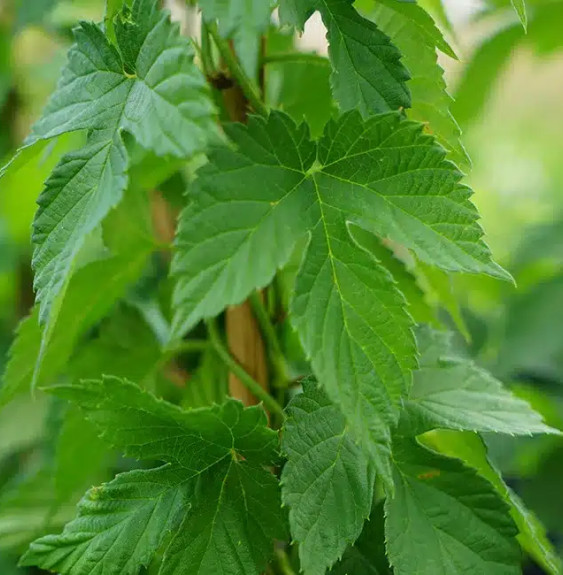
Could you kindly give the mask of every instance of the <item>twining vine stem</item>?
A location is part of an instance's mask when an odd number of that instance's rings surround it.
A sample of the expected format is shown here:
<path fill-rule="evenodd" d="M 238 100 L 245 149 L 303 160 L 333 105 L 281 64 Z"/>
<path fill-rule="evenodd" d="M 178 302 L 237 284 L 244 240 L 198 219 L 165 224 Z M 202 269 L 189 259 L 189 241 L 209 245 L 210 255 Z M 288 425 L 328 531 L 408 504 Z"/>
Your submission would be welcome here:
<path fill-rule="evenodd" d="M 284 413 L 282 406 L 268 393 L 263 388 L 235 359 L 231 354 L 222 339 L 217 324 L 216 320 L 208 320 L 207 325 L 210 341 L 220 358 L 228 368 L 256 398 L 263 402 L 268 411 L 283 419 Z"/>
<path fill-rule="evenodd" d="M 235 55 L 230 48 L 229 43 L 220 36 L 217 30 L 217 25 L 214 23 L 208 26 L 208 30 L 215 43 L 220 54 L 231 73 L 233 77 L 237 82 L 244 94 L 256 113 L 265 116 L 268 114 L 268 108 L 262 101 L 257 87 L 243 70 Z"/>
<path fill-rule="evenodd" d="M 258 292 L 253 292 L 249 297 L 249 301 L 256 319 L 260 328 L 268 349 L 268 354 L 271 365 L 275 373 L 275 378 L 274 387 L 286 387 L 288 380 L 288 376 L 283 353 L 276 332 L 262 298 Z"/>

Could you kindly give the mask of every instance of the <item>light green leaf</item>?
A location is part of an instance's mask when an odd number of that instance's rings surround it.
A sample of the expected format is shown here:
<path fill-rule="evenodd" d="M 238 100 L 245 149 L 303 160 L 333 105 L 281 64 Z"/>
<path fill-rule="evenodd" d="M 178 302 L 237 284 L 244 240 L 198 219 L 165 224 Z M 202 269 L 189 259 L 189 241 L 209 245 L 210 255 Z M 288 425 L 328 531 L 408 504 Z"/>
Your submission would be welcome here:
<path fill-rule="evenodd" d="M 527 29 L 527 25 L 528 21 L 525 0 L 511 0 L 513 6 L 517 14 L 525 31 Z"/>
<path fill-rule="evenodd" d="M 126 8 L 127 23 L 116 28 L 116 37 L 121 53 L 108 40 L 97 25 L 84 23 L 75 31 L 76 44 L 69 53 L 69 60 L 58 87 L 27 141 L 28 145 L 38 140 L 48 139 L 70 131 L 89 130 L 89 138 L 85 147 L 64 157 L 49 180 L 39 202 L 41 207 L 36 218 L 34 240 L 36 246 L 33 263 L 36 272 L 35 283 L 41 308 L 40 321 L 45 323 L 52 309 L 56 312 L 64 295 L 74 260 L 85 238 L 120 200 L 127 185 L 128 154 L 121 137 L 123 131 L 130 132 L 142 146 L 162 156 L 188 157 L 202 150 L 209 138 L 217 137 L 213 110 L 202 75 L 193 63 L 194 52 L 188 40 L 180 36 L 177 25 L 172 25 L 167 15 L 159 11 L 155 0 L 135 0 L 131 12 Z"/>
<path fill-rule="evenodd" d="M 439 357 L 425 358 L 426 349 L 434 344 L 434 335 L 431 330 L 425 329 L 418 332 L 419 349 L 422 355 L 420 369 L 415 372 L 413 385 L 406 402 L 401 422 L 402 429 L 408 429 L 413 435 L 437 428 L 477 431 L 501 432 L 516 435 L 527 435 L 535 433 L 560 433 L 544 423 L 541 416 L 525 401 L 516 397 L 489 373 L 468 360 L 451 356 L 451 352 L 447 347 L 443 348 Z"/>
<path fill-rule="evenodd" d="M 421 133 L 421 125 L 403 120 L 399 114 L 386 114 L 364 121 L 356 111 L 329 123 L 319 144 L 310 143 L 305 127 L 297 128 L 287 116 L 276 111 L 267 120 L 252 118 L 248 126 L 235 126 L 229 131 L 237 149 L 221 148 L 214 150 L 196 185 L 193 201 L 182 216 L 173 269 L 176 276 L 174 332 L 177 338 L 203 318 L 216 315 L 227 306 L 244 300 L 254 289 L 269 284 L 274 274 L 289 258 L 296 241 L 309 231 L 311 239 L 295 285 L 292 316 L 305 350 L 312 359 L 313 369 L 332 400 L 340 407 L 353 432 L 372 454 L 384 477 L 390 478 L 388 457 L 391 426 L 397 422 L 399 402 L 408 389 L 411 370 L 416 366 L 415 347 L 405 303 L 387 270 L 355 240 L 353 222 L 414 249 L 421 258 L 448 270 L 480 271 L 503 277 L 507 274 L 492 261 L 476 219 L 476 211 L 469 200 L 470 190 L 459 183 L 461 175 L 445 158 L 445 151 L 430 137 Z M 274 245 L 277 249 L 261 250 L 263 245 Z M 246 263 L 251 256 L 253 264 L 248 270 Z"/>
<path fill-rule="evenodd" d="M 218 20 L 219 26 L 219 32 L 223 37 L 232 39 L 237 54 L 246 73 L 252 77 L 256 77 L 260 50 L 260 39 L 270 23 L 271 5 L 270 0 L 200 0 L 200 5 L 204 18 L 208 21 Z"/>
<path fill-rule="evenodd" d="M 285 424 L 282 446 L 288 460 L 284 467 L 282 475 L 282 498 L 285 505 L 289 506 L 289 518 L 292 537 L 299 545 L 300 566 L 306 575 L 323 575 L 342 555 L 348 544 L 353 543 L 361 533 L 364 521 L 370 515 L 373 499 L 374 475 L 368 459 L 346 430 L 346 421 L 336 406 L 332 404 L 313 381 L 304 382 L 304 392 L 292 400 L 287 409 L 288 418 Z"/>
<path fill-rule="evenodd" d="M 97 572 L 107 575 L 137 575 L 141 566 L 147 566 L 154 554 L 172 530 L 176 528 L 186 503 L 187 487 L 185 480 L 185 471 L 170 465 L 151 470 L 136 470 L 118 475 L 112 482 L 91 489 L 80 502 L 78 508 L 78 517 L 69 523 L 60 535 L 48 535 L 34 542 L 20 561 L 21 566 L 36 566 L 63 574 L 88 575 Z"/>
<path fill-rule="evenodd" d="M 450 152 L 450 158 L 463 167 L 470 165 L 470 161 L 460 140 L 461 131 L 450 111 L 453 100 L 447 92 L 442 68 L 438 64 L 436 48 L 451 56 L 455 55 L 430 17 L 418 4 L 396 2 L 398 0 L 377 0 L 373 14 L 374 19 L 380 28 L 400 50 L 403 56 L 403 61 L 411 76 L 408 84 L 412 98 L 412 106 L 408 114 L 412 119 L 428 123 L 428 131 L 436 136 L 437 140 Z"/>
<path fill-rule="evenodd" d="M 465 129 L 478 118 L 487 102 L 495 86 L 496 80 L 513 54 L 523 35 L 521 27 L 516 23 L 485 39 L 476 49 L 471 59 L 464 68 L 462 76 L 457 85 L 452 106 L 452 113 L 462 128 Z"/>
<path fill-rule="evenodd" d="M 455 52 L 445 39 L 442 33 L 435 23 L 432 17 L 425 8 L 415 2 L 403 2 L 396 0 L 375 0 L 376 4 L 385 6 L 397 14 L 403 15 L 402 22 L 406 24 L 413 33 L 416 29 L 416 34 L 420 41 L 421 45 L 425 45 L 429 47 L 436 48 L 452 58 L 457 59 Z M 379 19 L 377 19 L 378 24 L 379 26 Z M 400 48 L 402 53 L 404 51 Z"/>
<path fill-rule="evenodd" d="M 273 551 L 273 540 L 287 537 L 285 518 L 282 510 L 278 483 L 272 474 L 254 465 L 244 464 L 232 460 L 221 462 L 213 472 L 201 476 L 192 505 L 192 509 L 167 549 L 159 575 L 178 575 L 230 573 L 234 575 L 260 575 Z"/>
<path fill-rule="evenodd" d="M 509 514 L 508 507 L 489 482 L 457 460 L 444 457 L 427 450 L 413 442 L 394 442 L 393 453 L 396 464 L 394 472 L 395 496 L 387 498 L 385 505 L 386 519 L 386 538 L 388 557 L 396 575 L 464 575 L 468 573 L 478 573 L 484 575 L 519 575 L 521 571 L 519 548 L 515 538 L 518 531 Z"/>
<path fill-rule="evenodd" d="M 332 81 L 333 91 L 336 99 L 343 110 L 357 109 L 364 115 L 394 110 L 403 107 L 410 107 L 410 97 L 406 82 L 409 78 L 408 72 L 400 61 L 401 54 L 384 33 L 372 22 L 360 16 L 352 5 L 353 0 L 305 0 L 301 2 L 294 0 L 282 0 L 280 10 L 281 19 L 301 29 L 313 11 L 318 10 L 327 29 L 327 37 L 329 44 L 329 54 L 333 70 Z"/>
<path fill-rule="evenodd" d="M 519 531 L 517 538 L 524 550 L 551 575 L 561 575 L 563 566 L 546 534 L 545 529 L 533 512 L 526 508 L 521 499 L 504 482 L 499 472 L 489 460 L 485 443 L 477 433 L 439 430 L 431 432 L 423 436 L 422 440 L 433 449 L 452 457 L 457 457 L 478 471 L 480 475 L 489 481 L 510 507 L 510 513 Z"/>

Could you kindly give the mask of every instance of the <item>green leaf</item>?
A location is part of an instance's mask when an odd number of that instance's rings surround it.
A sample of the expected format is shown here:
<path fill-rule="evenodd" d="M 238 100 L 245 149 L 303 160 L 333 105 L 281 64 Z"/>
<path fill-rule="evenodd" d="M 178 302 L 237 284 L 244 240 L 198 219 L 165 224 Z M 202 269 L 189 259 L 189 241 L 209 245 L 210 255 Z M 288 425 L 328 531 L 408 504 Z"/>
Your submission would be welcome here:
<path fill-rule="evenodd" d="M 0 391 L 0 407 L 6 405 L 16 395 L 30 389 L 35 374 L 38 384 L 49 384 L 66 367 L 79 338 L 104 317 L 118 299 L 124 296 L 127 289 L 141 274 L 152 246 L 139 242 L 136 247 L 138 252 L 127 255 L 120 255 L 93 262 L 80 269 L 71 279 L 56 322 L 56 329 L 42 349 L 42 335 L 39 323 L 39 309 L 37 305 L 32 314 L 21 323 L 9 353 L 10 359 L 3 376 Z M 100 278 L 104 278 L 104 289 L 100 289 Z"/>
<path fill-rule="evenodd" d="M 393 452 L 396 464 L 394 472 L 395 496 L 387 498 L 385 505 L 387 553 L 396 575 L 460 575 L 470 573 L 489 575 L 517 575 L 521 573 L 519 548 L 515 538 L 517 530 L 509 514 L 508 507 L 496 492 L 491 484 L 459 461 L 438 455 L 412 442 L 395 442 Z"/>
<path fill-rule="evenodd" d="M 525 0 L 511 0 L 513 6 L 525 31 L 527 29 L 527 25 L 528 21 L 526 7 Z"/>
<path fill-rule="evenodd" d="M 409 83 L 412 99 L 412 107 L 408 114 L 413 119 L 428 123 L 428 131 L 436 136 L 437 140 L 450 152 L 450 156 L 458 165 L 469 166 L 470 161 L 460 140 L 461 131 L 450 111 L 453 100 L 447 92 L 442 68 L 438 64 L 436 48 L 452 57 L 456 56 L 426 11 L 417 4 L 403 3 L 392 0 L 377 0 L 373 17 L 380 28 L 400 50 L 403 56 L 403 61 L 411 76 Z"/>
<path fill-rule="evenodd" d="M 175 315 L 173 325 L 174 335 L 180 336 L 202 319 L 215 316 L 227 305 L 241 303 L 253 290 L 269 284 L 277 269 L 288 260 L 297 239 L 305 233 L 307 214 L 313 201 L 310 182 L 305 175 L 315 159 L 315 145 L 309 141 L 306 125 L 299 128 L 284 114 L 274 113 L 265 121 L 253 117 L 248 127 L 236 124 L 227 127 L 227 133 L 237 146 L 236 150 L 223 147 L 211 149 L 208 164 L 203 168 L 190 192 L 190 203 L 181 215 L 172 270 L 177 277 L 174 299 Z M 252 267 L 247 267 L 248 257 L 252 257 Z M 275 246 L 275 249 L 261 249 L 265 246 Z M 241 188 L 240 181 L 248 184 Z"/>
<path fill-rule="evenodd" d="M 232 460 L 220 464 L 214 472 L 201 476 L 197 487 L 192 509 L 167 549 L 159 575 L 190 575 L 195 572 L 204 575 L 214 575 L 218 573 L 231 573 L 238 575 L 260 575 L 273 550 L 273 540 L 287 537 L 285 518 L 281 508 L 279 485 L 272 474 L 257 466 L 241 464 Z"/>
<path fill-rule="evenodd" d="M 435 335 L 431 330 L 423 329 L 418 332 L 419 349 L 422 355 L 421 366 L 415 373 L 414 382 L 405 405 L 400 428 L 409 430 L 413 435 L 437 428 L 504 433 L 516 435 L 527 435 L 535 433 L 560 433 L 544 423 L 541 416 L 525 401 L 516 397 L 489 373 L 468 360 L 452 357 L 450 349 L 443 347 L 439 357 L 425 357 L 428 348 L 435 347 Z"/>
<path fill-rule="evenodd" d="M 229 568 L 234 575 L 260 575 L 273 549 L 273 540 L 286 538 L 286 522 L 281 506 L 279 485 L 275 477 L 263 467 L 278 462 L 278 440 L 276 432 L 268 428 L 266 415 L 261 407 L 243 408 L 241 403 L 231 399 L 222 405 L 184 411 L 143 391 L 131 382 L 107 377 L 100 381 L 84 381 L 79 384 L 54 386 L 47 389 L 59 396 L 76 402 L 85 412 L 87 417 L 103 432 L 102 437 L 112 445 L 121 448 L 127 456 L 167 462 L 172 465 L 153 472 L 165 474 L 164 486 L 172 498 L 164 513 L 157 512 L 162 491 L 156 486 L 156 494 L 133 491 L 130 497 L 134 502 L 123 507 L 112 503 L 107 509 L 121 511 L 116 518 L 108 517 L 109 527 L 99 521 L 88 527 L 90 520 L 80 516 L 63 534 L 36 542 L 25 559 L 25 563 L 53 567 L 71 575 L 91 573 L 88 569 L 106 569 L 109 575 L 137 573 L 140 565 L 146 565 L 162 542 L 166 531 L 174 531 L 163 519 L 170 521 L 180 507 L 189 510 L 180 528 L 176 529 L 162 565 L 162 574 L 186 575 L 197 572 L 203 575 L 214 575 Z M 120 478 L 127 482 L 131 473 L 119 477 L 106 487 L 117 485 L 114 496 L 110 489 L 110 500 L 121 497 Z M 121 542 L 115 531 L 107 531 L 115 526 L 127 539 L 127 544 Z M 72 561 L 84 561 L 84 571 L 75 571 Z M 94 489 L 85 500 L 103 497 L 104 487 L 100 494 Z M 143 482 L 147 471 L 131 472 Z M 99 516 L 99 510 L 88 503 L 87 509 Z M 144 534 L 159 535 L 147 542 Z M 151 499 L 144 505 L 140 496 Z M 106 567 L 105 556 L 112 558 Z"/>
<path fill-rule="evenodd" d="M 330 570 L 329 575 L 392 575 L 392 571 L 388 563 L 385 550 L 384 531 L 384 520 L 383 505 L 379 502 L 373 509 L 370 515 L 369 520 L 365 522 L 363 530 L 359 538 L 354 545 L 348 548 L 339 562 Z"/>
<path fill-rule="evenodd" d="M 268 27 L 271 13 L 271 4 L 269 0 L 200 0 L 200 5 L 204 18 L 208 21 L 218 20 L 220 35 L 233 40 L 235 49 L 245 72 L 252 77 L 256 77 L 258 66 L 258 60 L 260 52 L 260 39 Z"/>
<path fill-rule="evenodd" d="M 517 495 L 506 485 L 497 469 L 493 466 L 488 457 L 485 443 L 477 433 L 450 431 L 436 431 L 425 435 L 423 439 L 426 444 L 446 455 L 459 458 L 478 471 L 480 475 L 489 481 L 510 507 L 510 513 L 519 531 L 517 538 L 524 550 L 551 575 L 560 575 L 563 566 L 546 534 L 545 529 L 533 512 L 528 509 Z"/>
<path fill-rule="evenodd" d="M 30 25 L 41 24 L 45 17 L 51 11 L 52 11 L 58 0 L 35 0 L 32 2 L 28 2 L 24 0 L 17 0 L 15 4 L 16 8 L 16 13 L 15 30 L 18 31 Z"/>
<path fill-rule="evenodd" d="M 130 14 L 128 7 L 122 16 L 128 23 L 115 28 L 120 53 L 108 40 L 97 25 L 84 23 L 75 31 L 76 45 L 72 48 L 60 82 L 41 118 L 35 125 L 27 144 L 75 130 L 89 130 L 88 142 L 85 147 L 64 157 L 51 176 L 39 200 L 40 208 L 35 221 L 34 241 L 36 245 L 33 263 L 36 272 L 35 283 L 41 308 L 40 321 L 45 323 L 52 309 L 56 311 L 72 271 L 73 262 L 85 238 L 120 200 L 127 185 L 128 153 L 121 136 L 122 131 L 129 132 L 145 148 L 161 156 L 188 157 L 202 150 L 209 139 L 216 137 L 213 109 L 203 77 L 193 62 L 194 53 L 189 41 L 181 36 L 177 25 L 172 25 L 167 15 L 159 11 L 155 0 L 135 0 Z"/>
<path fill-rule="evenodd" d="M 346 421 L 338 409 L 311 380 L 304 384 L 304 392 L 292 400 L 287 409 L 288 418 L 285 424 L 282 446 L 288 460 L 284 467 L 282 475 L 282 498 L 285 505 L 289 506 L 289 520 L 293 540 L 299 543 L 300 568 L 308 575 L 323 575 L 342 555 L 348 544 L 353 543 L 361 533 L 364 521 L 370 514 L 373 499 L 374 477 L 368 459 L 346 430 Z"/>
<path fill-rule="evenodd" d="M 66 411 L 56 444 L 54 468 L 54 478 L 56 501 L 60 502 L 68 500 L 71 496 L 82 491 L 96 481 L 105 479 L 102 469 L 104 461 L 108 456 L 109 452 L 104 442 L 98 438 L 96 429 L 74 406 Z"/>
<path fill-rule="evenodd" d="M 276 71 L 281 75 L 279 92 L 273 104 L 283 110 L 292 117 L 295 122 L 300 123 L 304 118 L 314 138 L 321 135 L 326 124 L 331 117 L 335 115 L 337 108 L 332 97 L 330 82 L 331 71 L 329 61 L 320 57 L 315 60 L 309 61 L 281 61 L 269 63 L 269 71 L 274 65 Z"/>
<path fill-rule="evenodd" d="M 118 475 L 112 482 L 89 490 L 78 506 L 78 517 L 69 523 L 60 535 L 48 535 L 34 542 L 20 561 L 21 566 L 36 566 L 63 574 L 88 575 L 96 571 L 107 575 L 137 575 L 141 566 L 147 566 L 154 554 L 172 530 L 178 525 L 182 511 L 186 504 L 187 490 L 185 471 L 172 466 L 165 466 L 151 470 L 136 470 Z"/>
<path fill-rule="evenodd" d="M 241 457 L 264 465 L 274 463 L 277 459 L 277 434 L 266 426 L 266 415 L 261 407 L 243 408 L 241 403 L 231 399 L 222 405 L 185 411 L 142 390 L 131 382 L 111 377 L 100 380 L 83 381 L 79 383 L 50 386 L 46 390 L 60 397 L 77 403 L 86 413 L 87 418 L 93 422 L 102 433 L 102 437 L 111 445 L 122 450 L 130 457 L 168 462 L 189 470 L 192 477 L 225 459 L 230 459 L 235 451 Z"/>
<path fill-rule="evenodd" d="M 403 107 L 410 107 L 410 97 L 406 82 L 409 78 L 408 72 L 400 62 L 401 54 L 384 33 L 372 22 L 359 15 L 352 5 L 352 0 L 305 0 L 301 2 L 294 0 L 282 0 L 280 10 L 281 19 L 301 29 L 313 11 L 318 10 L 321 14 L 327 33 L 330 60 L 333 68 L 332 83 L 334 95 L 343 110 L 357 109 L 364 115 L 394 110 Z"/>
<path fill-rule="evenodd" d="M 430 137 L 421 133 L 421 125 L 403 120 L 399 114 L 386 114 L 364 121 L 356 111 L 328 124 L 323 137 L 315 146 L 304 127 L 297 128 L 288 117 L 276 111 L 266 120 L 253 118 L 247 127 L 237 125 L 228 130 L 237 148 L 216 148 L 196 183 L 192 203 L 182 214 L 173 271 L 178 280 L 174 296 L 174 333 L 177 338 L 203 318 L 215 316 L 227 306 L 243 301 L 254 289 L 268 285 L 275 273 L 289 258 L 296 241 L 309 231 L 310 242 L 295 284 L 292 317 L 306 351 L 312 360 L 314 371 L 332 400 L 340 407 L 354 434 L 371 452 L 384 477 L 391 477 L 388 464 L 390 427 L 397 422 L 399 402 L 408 389 L 411 370 L 416 366 L 415 347 L 404 300 L 386 269 L 357 242 L 351 222 L 410 247 L 423 259 L 448 270 L 482 271 L 505 278 L 506 273 L 492 261 L 476 220 L 477 214 L 469 200 L 470 190 L 459 184 L 460 174 L 444 157 L 446 152 Z M 247 183 L 242 190 L 237 183 L 242 180 Z M 266 244 L 277 249 L 260 249 Z M 245 266 L 252 255 L 252 267 Z"/>
<path fill-rule="evenodd" d="M 393 250 L 391 246 L 387 245 L 374 234 L 353 224 L 349 227 L 353 232 L 354 239 L 367 251 L 371 254 L 390 272 L 399 290 L 404 296 L 408 304 L 408 310 L 416 324 L 426 324 L 437 325 L 436 313 L 427 300 L 427 296 L 419 284 L 417 279 L 408 266 Z"/>

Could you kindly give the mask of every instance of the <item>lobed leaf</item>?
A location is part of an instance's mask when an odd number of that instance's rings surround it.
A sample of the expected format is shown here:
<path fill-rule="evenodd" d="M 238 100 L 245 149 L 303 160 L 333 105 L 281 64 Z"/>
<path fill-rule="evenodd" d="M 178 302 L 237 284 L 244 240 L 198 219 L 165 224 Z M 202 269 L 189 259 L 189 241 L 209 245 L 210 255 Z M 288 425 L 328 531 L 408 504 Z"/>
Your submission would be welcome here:
<path fill-rule="evenodd" d="M 34 543 L 22 561 L 26 565 L 37 565 L 71 575 L 85 575 L 92 572 L 133 575 L 150 562 L 164 542 L 171 541 L 161 565 L 162 575 L 187 575 L 196 571 L 202 575 L 211 575 L 227 569 L 234 575 L 260 575 L 273 551 L 273 539 L 286 537 L 286 521 L 281 505 L 278 481 L 264 466 L 277 461 L 277 434 L 267 427 L 266 415 L 260 407 L 243 408 L 242 404 L 232 399 L 222 405 L 184 411 L 143 391 L 136 385 L 120 379 L 107 377 L 100 381 L 84 381 L 78 384 L 53 386 L 48 390 L 61 397 L 75 401 L 101 432 L 104 439 L 130 456 L 167 462 L 166 466 L 148 471 L 139 470 L 120 475 L 108 484 L 90 491 L 81 503 L 78 516 L 60 535 L 43 537 Z"/>
<path fill-rule="evenodd" d="M 176 275 L 174 333 L 177 338 L 203 318 L 214 316 L 227 306 L 244 300 L 254 289 L 265 286 L 288 259 L 298 239 L 309 233 L 310 241 L 296 281 L 291 309 L 292 319 L 316 373 L 332 400 L 340 407 L 353 433 L 370 453 L 383 478 L 390 484 L 390 428 L 397 424 L 400 400 L 408 391 L 411 370 L 416 367 L 415 345 L 405 301 L 389 273 L 362 244 L 359 226 L 383 238 L 388 237 L 415 250 L 420 257 L 445 269 L 488 272 L 505 278 L 506 273 L 492 261 L 476 219 L 476 212 L 469 200 L 470 190 L 458 184 L 461 176 L 454 165 L 444 160 L 445 152 L 432 138 L 421 133 L 421 126 L 390 113 L 365 120 L 355 111 L 329 123 L 319 143 L 310 142 L 306 128 L 297 128 L 287 116 L 276 111 L 266 119 L 252 118 L 248 125 L 229 129 L 236 148 L 215 148 L 195 187 L 193 202 L 182 214 L 173 271 Z M 258 249 L 263 245 L 276 245 L 276 250 Z"/>

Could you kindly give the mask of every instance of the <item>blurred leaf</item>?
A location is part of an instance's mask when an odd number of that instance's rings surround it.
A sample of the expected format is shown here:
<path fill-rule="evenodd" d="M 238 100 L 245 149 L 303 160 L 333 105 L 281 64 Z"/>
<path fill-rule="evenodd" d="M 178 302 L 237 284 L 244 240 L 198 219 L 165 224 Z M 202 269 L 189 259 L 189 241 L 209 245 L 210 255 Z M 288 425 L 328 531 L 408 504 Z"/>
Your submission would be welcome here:
<path fill-rule="evenodd" d="M 560 560 L 557 556 L 553 547 L 546 535 L 545 530 L 535 515 L 527 509 L 519 498 L 504 482 L 500 474 L 489 461 L 485 445 L 478 434 L 466 432 L 442 431 L 434 431 L 423 436 L 423 441 L 433 448 L 447 455 L 459 458 L 475 469 L 493 485 L 497 491 L 510 506 L 510 513 L 519 530 L 517 537 L 523 549 L 551 575 L 560 575 L 562 567 Z"/>
<path fill-rule="evenodd" d="M 76 407 L 70 407 L 66 412 L 61 430 L 57 441 L 54 468 L 54 504 L 66 501 L 73 495 L 83 490 L 93 483 L 97 483 L 104 477 L 103 462 L 108 457 L 109 451 L 106 445 L 98 436 L 97 430 Z"/>
<path fill-rule="evenodd" d="M 516 397 L 488 372 L 480 368 L 470 361 L 455 357 L 447 347 L 440 349 L 440 355 L 435 358 L 436 337 L 440 343 L 444 335 L 425 328 L 417 331 L 418 348 L 421 354 L 420 367 L 414 374 L 414 381 L 401 416 L 400 428 L 402 433 L 417 435 L 436 428 L 505 433 L 513 435 L 529 435 L 535 433 L 561 433 L 543 423 L 541 415 L 534 411 L 528 403 Z"/>
<path fill-rule="evenodd" d="M 79 338 L 103 318 L 112 307 L 126 292 L 134 281 L 138 279 L 144 268 L 149 251 L 142 244 L 138 244 L 138 252 L 130 256 L 116 256 L 91 263 L 78 271 L 71 280 L 57 320 L 57 329 L 53 334 L 45 348 L 41 351 L 42 332 L 38 320 L 38 309 L 20 324 L 17 336 L 10 351 L 10 360 L 5 371 L 0 389 L 0 406 L 4 406 L 16 395 L 30 389 L 39 355 L 42 353 L 41 361 L 37 376 L 40 384 L 52 383 L 53 378 L 65 367 Z M 100 278 L 104 278 L 103 289 L 100 289 Z"/>
<path fill-rule="evenodd" d="M 228 373 L 224 365 L 218 358 L 214 350 L 210 348 L 202 354 L 200 363 L 193 376 L 188 379 L 185 386 L 182 403 L 183 407 L 207 407 L 213 404 L 218 404 L 223 403 L 228 395 Z"/>
<path fill-rule="evenodd" d="M 508 306 L 504 332 L 499 353 L 498 370 L 505 377 L 537 377 L 563 381 L 563 305 L 563 274 L 540 282 L 536 285 L 532 285 L 528 290 L 513 297 Z"/>
<path fill-rule="evenodd" d="M 454 101 L 451 108 L 453 115 L 464 130 L 475 118 L 479 116 L 493 89 L 498 76 L 511 57 L 517 44 L 522 40 L 523 33 L 521 27 L 516 25 L 512 25 L 495 34 L 484 41 L 476 50 L 472 58 L 464 70 L 454 95 Z"/>
<path fill-rule="evenodd" d="M 58 0 L 16 0 L 16 16 L 15 29 L 18 31 L 28 26 L 42 23 L 47 14 L 53 9 Z"/>
<path fill-rule="evenodd" d="M 3 410 L 0 419 L 0 460 L 5 458 L 14 453 L 28 449 L 38 442 L 42 437 L 48 412 L 49 399 L 41 395 L 34 399 L 25 395 L 12 402 L 9 410 Z"/>
<path fill-rule="evenodd" d="M 67 501 L 55 511 L 53 505 L 53 494 L 54 486 L 50 470 L 45 469 L 20 480 L 9 487 L 4 488 L 0 500 L 0 548 L 21 554 L 32 540 L 54 529 L 59 529 L 74 516 L 77 497 Z"/>
<path fill-rule="evenodd" d="M 313 138 L 320 136 L 326 123 L 337 111 L 330 87 L 330 75 L 331 71 L 329 62 L 319 57 L 318 61 L 300 62 L 278 62 L 273 65 L 282 72 L 281 88 L 277 97 L 276 104 L 285 111 L 298 123 L 304 120 L 308 123 Z"/>
<path fill-rule="evenodd" d="M 516 11 L 525 31 L 527 28 L 527 20 L 528 22 L 526 7 L 525 0 L 511 0 L 515 10 Z"/>
<path fill-rule="evenodd" d="M 161 354 L 161 349 L 153 333 L 137 311 L 128 307 L 121 306 L 108 318 L 100 324 L 97 336 L 82 345 L 76 352 L 70 368 L 70 373 L 76 380 L 85 379 L 96 379 L 107 373 L 142 383 L 149 384 L 154 376 Z"/>
<path fill-rule="evenodd" d="M 396 575 L 435 575 L 440 572 L 449 575 L 463 575 L 469 573 L 484 575 L 521 575 L 520 554 L 515 538 L 518 531 L 510 515 L 508 506 L 488 481 L 458 460 L 447 458 L 410 441 L 394 443 L 395 475 L 396 495 L 387 498 L 385 504 L 386 523 L 385 527 L 387 554 Z"/>

